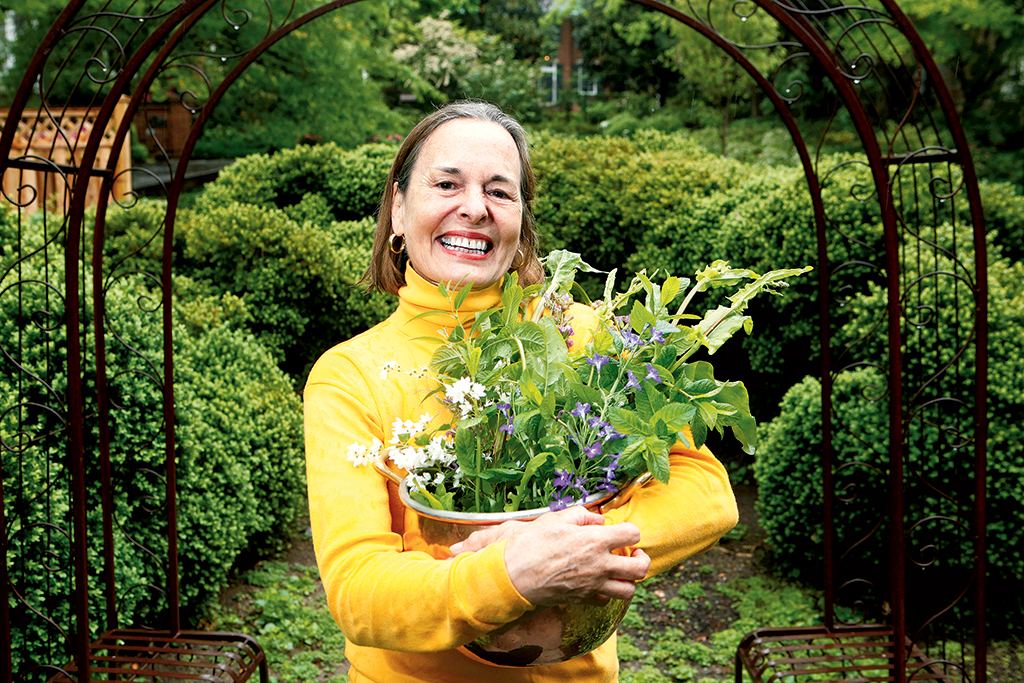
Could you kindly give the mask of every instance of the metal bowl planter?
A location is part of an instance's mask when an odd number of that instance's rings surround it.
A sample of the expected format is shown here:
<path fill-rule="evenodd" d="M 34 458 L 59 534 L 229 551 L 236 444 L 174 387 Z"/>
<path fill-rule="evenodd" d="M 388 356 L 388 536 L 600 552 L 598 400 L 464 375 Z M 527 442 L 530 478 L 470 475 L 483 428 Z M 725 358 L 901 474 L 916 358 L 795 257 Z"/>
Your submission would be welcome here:
<path fill-rule="evenodd" d="M 609 599 L 604 605 L 596 602 L 560 605 L 532 610 L 516 620 L 484 635 L 459 649 L 490 664 L 513 667 L 541 666 L 566 661 L 588 653 L 600 646 L 613 634 L 629 608 L 630 600 Z M 550 511 L 545 507 L 506 513 L 461 513 L 429 508 L 410 498 L 406 477 L 400 477 L 382 462 L 376 462 L 377 469 L 398 486 L 399 498 L 412 515 L 406 515 L 406 527 L 403 536 L 405 550 L 423 551 L 437 559 L 451 558 L 450 546 L 467 538 L 477 530 L 512 520 L 528 521 Z M 580 504 L 589 509 L 600 513 L 622 505 L 650 476 L 645 474 L 617 494 L 605 493 L 592 494 Z"/>

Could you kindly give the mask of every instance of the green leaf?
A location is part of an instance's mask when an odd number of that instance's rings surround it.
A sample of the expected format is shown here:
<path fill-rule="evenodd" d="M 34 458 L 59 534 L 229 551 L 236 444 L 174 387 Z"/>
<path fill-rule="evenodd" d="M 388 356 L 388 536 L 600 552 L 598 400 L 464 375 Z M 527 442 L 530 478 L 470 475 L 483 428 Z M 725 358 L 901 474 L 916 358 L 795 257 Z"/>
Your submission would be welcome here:
<path fill-rule="evenodd" d="M 570 387 L 575 398 L 582 402 L 600 406 L 603 402 L 603 396 L 599 390 L 591 386 L 581 383 L 571 382 Z"/>
<path fill-rule="evenodd" d="M 471 292 L 471 285 L 468 284 L 459 289 L 452 300 L 452 306 L 454 311 L 460 311 L 465 300 Z"/>
<path fill-rule="evenodd" d="M 658 410 L 653 419 L 662 420 L 670 430 L 677 432 L 689 425 L 697 411 L 696 406 L 689 404 L 671 403 Z"/>
<path fill-rule="evenodd" d="M 476 438 L 472 431 L 467 429 L 458 429 L 455 434 L 455 449 L 458 462 L 460 467 L 468 477 L 476 476 L 477 472 L 476 464 L 477 456 Z"/>
<path fill-rule="evenodd" d="M 663 440 L 653 436 L 648 436 L 644 442 L 647 450 L 645 454 L 645 460 L 653 476 L 659 481 L 663 483 L 668 483 L 670 474 L 669 459 L 669 444 Z"/>
<path fill-rule="evenodd" d="M 680 292 L 682 284 L 678 278 L 673 276 L 666 279 L 662 286 L 661 297 L 661 303 L 663 307 L 669 306 Z"/>
<path fill-rule="evenodd" d="M 627 435 L 641 435 L 645 436 L 651 434 L 649 425 L 636 414 L 632 411 L 619 408 L 614 408 L 609 412 L 608 419 L 615 429 L 621 433 Z"/>
<path fill-rule="evenodd" d="M 718 411 L 711 402 L 700 402 L 697 406 L 704 424 L 709 428 L 713 428 L 717 425 Z"/>
<path fill-rule="evenodd" d="M 522 503 L 522 500 L 528 490 L 529 483 L 540 467 L 547 463 L 547 461 L 553 457 L 551 453 L 547 452 L 542 452 L 534 457 L 528 462 L 516 491 L 510 498 L 509 504 L 506 504 L 505 511 L 508 512 L 519 510 Z"/>
<path fill-rule="evenodd" d="M 657 320 L 653 313 L 638 301 L 634 301 L 630 316 L 630 325 L 634 331 L 639 333 L 647 325 L 653 326 L 657 324 Z"/>
<path fill-rule="evenodd" d="M 648 380 L 643 380 L 641 384 L 643 391 L 636 393 L 636 412 L 643 421 L 650 421 L 656 412 L 666 405 L 667 401 L 665 398 L 652 382 Z"/>
<path fill-rule="evenodd" d="M 493 483 L 498 483 L 520 479 L 521 475 L 519 471 L 505 468 L 492 468 L 481 471 L 479 475 L 480 479 Z"/>
<path fill-rule="evenodd" d="M 751 415 L 749 407 L 749 396 L 746 388 L 742 382 L 727 382 L 723 387 L 716 398 L 732 407 L 736 411 L 735 422 L 731 427 L 733 434 L 741 442 L 744 453 L 753 454 L 757 443 L 757 427 L 755 418 Z"/>
<path fill-rule="evenodd" d="M 591 267 L 582 260 L 579 254 L 562 250 L 553 250 L 542 261 L 546 270 L 550 273 L 547 293 L 568 294 L 572 287 L 577 272 L 585 272 L 594 273 L 603 272 Z"/>

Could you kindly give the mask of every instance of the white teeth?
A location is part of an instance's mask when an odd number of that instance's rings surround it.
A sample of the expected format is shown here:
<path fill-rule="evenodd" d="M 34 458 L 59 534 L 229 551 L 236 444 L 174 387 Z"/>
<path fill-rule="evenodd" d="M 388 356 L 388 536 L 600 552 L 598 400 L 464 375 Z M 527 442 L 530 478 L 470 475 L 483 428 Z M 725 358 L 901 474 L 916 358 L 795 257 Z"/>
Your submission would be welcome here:
<path fill-rule="evenodd" d="M 488 241 L 471 239 L 459 236 L 446 236 L 441 237 L 441 244 L 448 248 L 457 249 L 482 253 L 486 253 L 489 249 L 490 245 Z"/>

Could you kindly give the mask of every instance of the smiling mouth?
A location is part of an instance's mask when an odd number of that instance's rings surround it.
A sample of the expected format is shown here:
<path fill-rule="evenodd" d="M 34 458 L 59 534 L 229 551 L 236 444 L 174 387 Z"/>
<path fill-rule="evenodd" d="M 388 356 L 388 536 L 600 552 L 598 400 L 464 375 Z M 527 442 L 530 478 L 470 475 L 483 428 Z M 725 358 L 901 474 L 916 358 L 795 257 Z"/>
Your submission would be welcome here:
<path fill-rule="evenodd" d="M 474 255 L 485 255 L 491 250 L 493 245 L 488 240 L 472 239 L 456 236 L 445 235 L 439 238 L 440 244 L 447 249 Z"/>

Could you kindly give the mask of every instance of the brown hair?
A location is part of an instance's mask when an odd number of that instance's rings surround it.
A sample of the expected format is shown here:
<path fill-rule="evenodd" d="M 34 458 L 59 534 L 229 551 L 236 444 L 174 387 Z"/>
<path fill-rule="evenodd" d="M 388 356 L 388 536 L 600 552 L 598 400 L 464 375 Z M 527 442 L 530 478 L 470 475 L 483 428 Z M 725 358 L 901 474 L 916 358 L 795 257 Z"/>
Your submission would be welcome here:
<path fill-rule="evenodd" d="M 400 192 L 404 192 L 408 187 L 414 165 L 424 142 L 440 125 L 456 119 L 467 119 L 495 122 L 509 132 L 517 148 L 521 166 L 520 192 L 523 202 L 523 208 L 519 247 L 523 258 L 509 270 L 519 273 L 519 282 L 524 285 L 535 284 L 543 281 L 543 268 L 537 254 L 538 239 L 532 210 L 535 188 L 535 180 L 529 156 L 527 134 L 518 122 L 495 105 L 482 101 L 464 100 L 446 104 L 419 122 L 403 141 L 392 164 L 382 195 L 370 264 L 359 283 L 368 289 L 397 294 L 400 287 L 405 285 L 404 269 L 407 258 L 405 252 L 395 254 L 390 247 L 392 232 L 391 213 L 396 182 Z"/>

